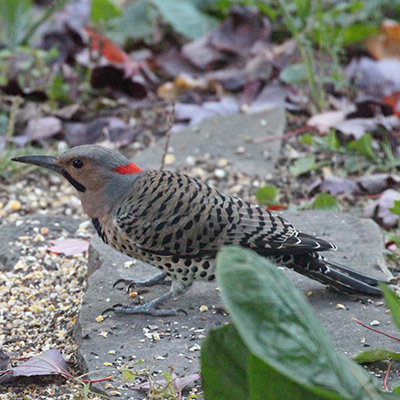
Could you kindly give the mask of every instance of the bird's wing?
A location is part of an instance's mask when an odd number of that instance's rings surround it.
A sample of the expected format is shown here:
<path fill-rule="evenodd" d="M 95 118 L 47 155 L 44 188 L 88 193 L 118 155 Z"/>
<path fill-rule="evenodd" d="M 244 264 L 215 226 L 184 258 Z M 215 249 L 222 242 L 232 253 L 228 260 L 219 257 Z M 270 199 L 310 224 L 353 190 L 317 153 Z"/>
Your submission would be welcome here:
<path fill-rule="evenodd" d="M 164 171 L 149 171 L 145 177 L 138 179 L 130 192 L 122 198 L 120 212 L 114 217 L 117 224 L 135 240 L 135 244 L 147 251 L 159 254 L 184 256 L 203 255 L 213 256 L 224 245 L 238 245 L 251 248 L 264 255 L 282 253 L 299 253 L 315 250 L 323 250 L 334 249 L 333 245 L 309 235 L 301 234 L 285 219 L 258 206 L 220 192 L 216 189 L 185 175 Z"/>

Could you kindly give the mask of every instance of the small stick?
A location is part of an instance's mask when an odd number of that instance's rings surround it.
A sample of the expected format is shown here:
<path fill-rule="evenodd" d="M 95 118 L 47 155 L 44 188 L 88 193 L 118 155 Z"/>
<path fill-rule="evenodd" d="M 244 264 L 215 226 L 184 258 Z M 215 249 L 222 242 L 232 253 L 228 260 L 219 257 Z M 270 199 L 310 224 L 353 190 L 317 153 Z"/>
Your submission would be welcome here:
<path fill-rule="evenodd" d="M 175 102 L 173 102 L 172 105 L 172 109 L 168 116 L 168 122 L 169 124 L 168 129 L 166 135 L 166 141 L 160 169 L 164 169 L 166 157 L 168 153 L 169 145 L 172 133 L 171 129 L 174 121 L 175 109 Z"/>
<path fill-rule="evenodd" d="M 289 131 L 282 135 L 278 135 L 264 136 L 248 140 L 249 143 L 262 143 L 269 142 L 282 139 L 287 139 L 294 136 L 311 131 L 315 129 L 315 127 L 306 125 L 306 126 L 296 129 L 292 131 Z"/>
<path fill-rule="evenodd" d="M 387 382 L 389 375 L 391 367 L 393 360 L 390 360 L 388 366 L 385 376 L 383 384 L 384 388 L 384 390 L 388 391 L 389 390 L 387 386 Z"/>
<path fill-rule="evenodd" d="M 355 318 L 353 318 L 353 322 L 354 321 L 365 328 L 374 332 L 377 333 L 381 334 L 391 339 L 398 341 L 400 341 L 400 339 L 387 334 L 383 332 L 370 327 L 364 324 Z"/>

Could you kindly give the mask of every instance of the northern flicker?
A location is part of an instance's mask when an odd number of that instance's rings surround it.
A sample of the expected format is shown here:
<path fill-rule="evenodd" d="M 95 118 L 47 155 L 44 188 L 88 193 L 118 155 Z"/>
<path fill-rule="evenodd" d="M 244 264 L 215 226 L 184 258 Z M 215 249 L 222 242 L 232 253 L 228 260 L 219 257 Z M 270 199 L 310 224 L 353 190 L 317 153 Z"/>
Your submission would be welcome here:
<path fill-rule="evenodd" d="M 90 217 L 97 232 L 103 241 L 122 253 L 150 264 L 163 271 L 150 280 L 138 281 L 139 284 L 154 284 L 169 276 L 172 282 L 171 290 L 158 298 L 140 306 L 116 306 L 114 311 L 122 313 L 160 315 L 176 315 L 177 310 L 163 310 L 158 307 L 166 301 L 187 291 L 196 279 L 214 281 L 215 256 L 223 245 L 238 245 L 252 250 L 300 273 L 342 292 L 380 295 L 379 280 L 325 259 L 318 252 L 337 249 L 335 245 L 311 235 L 300 232 L 287 220 L 259 206 L 221 192 L 205 183 L 184 174 L 162 170 L 143 171 L 118 152 L 96 145 L 86 145 L 73 148 L 56 157 L 44 156 L 27 156 L 14 158 L 13 161 L 37 165 L 54 171 L 64 176 L 77 190 L 85 213 Z M 136 281 L 122 279 L 126 283 L 137 283 Z"/>

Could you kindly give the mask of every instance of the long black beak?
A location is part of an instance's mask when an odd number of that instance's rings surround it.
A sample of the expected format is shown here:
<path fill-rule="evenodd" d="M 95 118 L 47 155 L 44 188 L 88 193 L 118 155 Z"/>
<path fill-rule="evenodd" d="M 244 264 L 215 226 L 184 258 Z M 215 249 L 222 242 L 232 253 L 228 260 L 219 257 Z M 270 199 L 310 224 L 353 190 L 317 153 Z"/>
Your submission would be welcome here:
<path fill-rule="evenodd" d="M 31 164 L 49 169 L 54 171 L 63 175 L 63 173 L 65 170 L 61 165 L 57 163 L 56 158 L 51 156 L 37 155 L 33 155 L 31 156 L 25 156 L 13 158 L 12 161 L 19 162 L 27 164 Z"/>
<path fill-rule="evenodd" d="M 77 190 L 81 192 L 85 192 L 86 188 L 72 177 L 65 168 L 58 163 L 56 158 L 51 156 L 37 155 L 30 156 L 25 156 L 13 158 L 12 161 L 18 162 L 35 165 L 41 167 L 54 171 L 60 174 L 66 178 Z"/>

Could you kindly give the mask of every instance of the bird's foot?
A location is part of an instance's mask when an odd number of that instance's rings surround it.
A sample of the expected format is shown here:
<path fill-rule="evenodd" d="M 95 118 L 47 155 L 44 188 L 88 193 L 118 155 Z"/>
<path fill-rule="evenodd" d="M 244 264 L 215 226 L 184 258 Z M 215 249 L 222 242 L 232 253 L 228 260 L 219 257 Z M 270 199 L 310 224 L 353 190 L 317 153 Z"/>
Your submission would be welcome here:
<path fill-rule="evenodd" d="M 123 278 L 119 279 L 113 284 L 113 288 L 115 288 L 118 284 L 123 283 L 127 286 L 126 290 L 128 294 L 130 290 L 131 289 L 135 287 L 146 287 L 155 285 L 164 282 L 167 277 L 165 273 L 160 273 L 149 279 L 141 280 L 136 280 L 128 278 L 129 279 Z"/>
<path fill-rule="evenodd" d="M 102 315 L 106 314 L 106 313 L 111 311 L 117 314 L 141 314 L 155 316 L 176 316 L 180 311 L 187 315 L 186 311 L 182 309 L 159 309 L 158 307 L 165 302 L 173 297 L 173 292 L 171 291 L 156 299 L 149 302 L 143 305 L 134 306 L 118 304 L 114 305 L 114 306 L 103 311 Z"/>
<path fill-rule="evenodd" d="M 150 301 L 144 305 L 134 306 L 119 304 L 114 305 L 114 306 L 103 311 L 102 316 L 108 312 L 113 312 L 117 314 L 131 314 L 133 315 L 138 314 L 156 316 L 177 316 L 179 312 L 184 312 L 182 313 L 187 314 L 185 310 L 181 309 L 158 309 L 152 306 Z"/>

